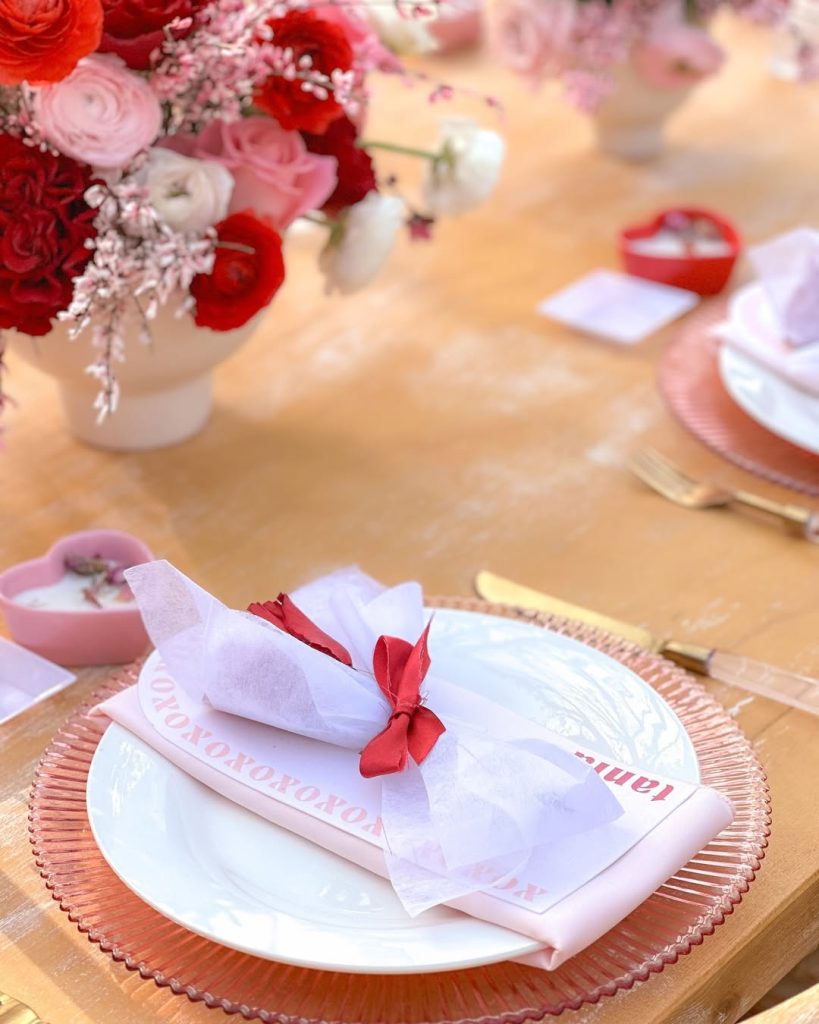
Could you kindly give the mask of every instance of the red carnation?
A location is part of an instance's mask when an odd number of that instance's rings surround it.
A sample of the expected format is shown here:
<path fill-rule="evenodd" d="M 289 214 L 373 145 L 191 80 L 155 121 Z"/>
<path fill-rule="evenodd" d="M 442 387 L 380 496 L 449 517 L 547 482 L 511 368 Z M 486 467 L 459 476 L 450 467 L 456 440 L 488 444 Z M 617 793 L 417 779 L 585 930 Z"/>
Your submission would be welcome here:
<path fill-rule="evenodd" d="M 102 0 L 105 14 L 104 27 L 100 51 L 114 53 L 121 57 L 132 69 L 144 70 L 150 67 L 150 56 L 165 40 L 165 28 L 178 18 L 190 19 L 208 0 Z M 189 34 L 193 27 L 192 23 L 183 28 L 172 29 L 173 37 L 179 39 Z"/>
<path fill-rule="evenodd" d="M 323 19 L 312 11 L 289 11 L 284 17 L 271 19 L 266 23 L 273 31 L 273 44 L 278 48 L 292 50 L 294 64 L 298 65 L 302 57 L 310 57 L 312 69 L 329 76 L 335 70 L 349 71 L 353 68 L 354 55 L 351 45 L 340 25 Z M 304 91 L 302 80 L 295 79 L 291 81 L 280 75 L 272 75 L 255 97 L 257 105 L 275 118 L 284 129 L 297 130 L 320 134 L 327 130 L 329 125 L 343 114 L 343 110 L 331 93 L 325 98 L 317 98 L 313 92 Z"/>
<path fill-rule="evenodd" d="M 48 334 L 56 314 L 68 307 L 73 295 L 73 278 L 81 274 L 92 255 L 85 242 L 96 234 L 93 222 L 95 214 L 83 198 L 93 179 L 91 169 L 65 156 L 44 152 L 8 135 L 0 135 L 0 316 L 0 329 L 13 328 L 30 335 Z"/>
<path fill-rule="evenodd" d="M 103 14 L 101 0 L 4 0 L 0 5 L 0 85 L 17 85 L 24 81 L 34 84 L 60 81 L 69 75 L 81 58 L 96 50 L 101 38 Z"/>
<path fill-rule="evenodd" d="M 327 213 L 334 214 L 357 203 L 377 187 L 372 159 L 366 151 L 357 144 L 357 131 L 352 121 L 347 116 L 342 116 L 332 123 L 323 135 L 304 134 L 308 150 L 317 154 L 334 156 L 337 162 L 337 186 L 322 208 Z"/>
<path fill-rule="evenodd" d="M 216 331 L 228 331 L 242 326 L 258 312 L 269 304 L 283 283 L 285 275 L 281 236 L 263 221 L 250 212 L 232 214 L 216 226 L 218 241 L 214 266 L 210 275 L 197 275 L 191 286 L 191 293 L 196 301 L 195 321 L 197 325 L 210 328 Z"/>

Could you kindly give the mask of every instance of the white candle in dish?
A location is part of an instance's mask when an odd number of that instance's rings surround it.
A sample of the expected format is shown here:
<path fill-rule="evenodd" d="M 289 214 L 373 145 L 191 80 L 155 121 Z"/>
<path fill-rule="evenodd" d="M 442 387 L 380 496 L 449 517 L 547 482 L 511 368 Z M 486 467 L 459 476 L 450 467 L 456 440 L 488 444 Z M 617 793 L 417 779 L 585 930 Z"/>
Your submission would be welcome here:
<path fill-rule="evenodd" d="M 124 582 L 108 582 L 104 573 L 94 574 L 82 574 L 68 570 L 59 580 L 52 583 L 23 590 L 13 597 L 14 602 L 31 608 L 58 611 L 92 611 L 119 606 L 134 600 L 130 590 Z"/>
<path fill-rule="evenodd" d="M 627 242 L 629 250 L 644 255 L 672 258 L 678 258 L 690 256 L 705 257 L 723 257 L 731 254 L 731 247 L 723 238 L 698 236 L 688 237 L 668 228 L 663 228 L 650 237 L 633 239 Z"/>

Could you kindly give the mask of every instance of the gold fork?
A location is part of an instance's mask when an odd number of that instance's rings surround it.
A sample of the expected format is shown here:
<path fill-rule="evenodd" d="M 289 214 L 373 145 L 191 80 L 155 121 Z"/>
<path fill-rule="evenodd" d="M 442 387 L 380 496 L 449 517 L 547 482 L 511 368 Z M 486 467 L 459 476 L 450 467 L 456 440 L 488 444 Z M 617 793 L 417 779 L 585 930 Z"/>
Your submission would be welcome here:
<path fill-rule="evenodd" d="M 0 992 L 0 1024 L 45 1024 L 30 1007 L 1 991 Z"/>
<path fill-rule="evenodd" d="M 819 514 L 801 506 L 777 502 L 740 489 L 734 490 L 728 489 L 711 482 L 692 479 L 664 456 L 650 448 L 639 451 L 632 459 L 631 470 L 647 485 L 671 501 L 688 508 L 702 509 L 741 505 L 771 514 L 792 527 L 797 528 L 810 541 L 819 543 Z"/>

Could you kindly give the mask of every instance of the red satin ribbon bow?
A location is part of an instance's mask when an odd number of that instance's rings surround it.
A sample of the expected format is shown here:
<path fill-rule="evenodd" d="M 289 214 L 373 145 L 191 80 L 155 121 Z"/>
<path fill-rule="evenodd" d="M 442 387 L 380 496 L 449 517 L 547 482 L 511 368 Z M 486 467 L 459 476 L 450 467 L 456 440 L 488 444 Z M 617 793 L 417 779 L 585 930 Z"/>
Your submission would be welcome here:
<path fill-rule="evenodd" d="M 266 620 L 300 641 L 352 668 L 352 659 L 349 653 L 343 646 L 322 630 L 292 602 L 288 595 L 280 593 L 276 600 L 262 603 L 253 603 L 247 608 L 251 613 Z"/>
<path fill-rule="evenodd" d="M 430 667 L 430 659 L 427 645 L 430 623 L 415 645 L 398 637 L 380 636 L 376 644 L 373 656 L 373 671 L 379 687 L 389 702 L 392 710 L 387 726 L 367 744 L 360 756 L 360 773 L 367 778 L 400 772 L 406 767 L 408 755 L 419 764 L 427 757 L 445 728 L 439 718 L 421 703 L 420 687 Z M 343 646 L 322 630 L 283 593 L 276 600 L 250 604 L 248 611 L 266 620 L 300 641 L 352 668 L 352 657 Z"/>
<path fill-rule="evenodd" d="M 415 646 L 400 638 L 381 635 L 374 650 L 373 664 L 376 681 L 393 709 L 386 728 L 369 742 L 362 752 L 360 760 L 360 774 L 366 778 L 401 772 L 406 766 L 409 755 L 418 765 L 426 758 L 446 728 L 439 718 L 421 703 L 420 688 L 430 666 L 427 642 L 430 626 L 429 624 Z"/>

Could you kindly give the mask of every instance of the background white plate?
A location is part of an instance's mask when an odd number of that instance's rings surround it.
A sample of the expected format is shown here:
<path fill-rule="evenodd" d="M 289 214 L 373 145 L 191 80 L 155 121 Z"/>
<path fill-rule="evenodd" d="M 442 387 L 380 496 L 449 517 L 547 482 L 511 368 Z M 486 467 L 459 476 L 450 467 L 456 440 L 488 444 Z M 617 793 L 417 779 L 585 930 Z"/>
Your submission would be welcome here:
<path fill-rule="evenodd" d="M 728 344 L 723 344 L 719 351 L 719 369 L 721 378 L 732 399 L 753 419 L 772 433 L 814 454 L 819 454 L 819 400 Z"/>
<path fill-rule="evenodd" d="M 100 850 L 117 875 L 140 897 L 170 919 L 219 943 L 265 958 L 316 968 L 364 973 L 416 973 L 468 967 L 518 957 L 539 947 L 520 935 L 441 907 L 411 919 L 405 912 L 387 882 L 233 804 L 185 774 L 124 729 L 112 723 L 96 750 L 88 777 L 87 800 L 91 826 Z M 507 706 L 616 760 L 698 783 L 699 771 L 692 743 L 675 714 L 648 685 L 616 661 L 573 640 L 525 623 L 476 613 L 437 609 L 429 643 L 435 673 L 494 697 L 501 685 Z M 531 698 L 530 679 L 538 679 L 537 697 Z"/>
<path fill-rule="evenodd" d="M 718 366 L 722 382 L 733 399 L 749 416 L 772 433 L 812 453 L 819 454 L 819 399 L 793 384 L 740 349 L 732 346 L 729 338 L 720 346 Z M 748 336 L 750 343 L 769 343 L 774 346 L 779 343 L 780 329 L 775 313 L 762 285 L 753 283 L 739 290 L 732 298 L 730 306 L 731 328 Z"/>

